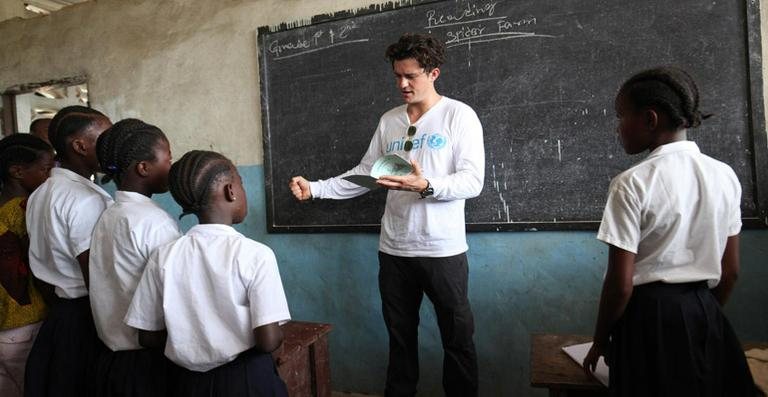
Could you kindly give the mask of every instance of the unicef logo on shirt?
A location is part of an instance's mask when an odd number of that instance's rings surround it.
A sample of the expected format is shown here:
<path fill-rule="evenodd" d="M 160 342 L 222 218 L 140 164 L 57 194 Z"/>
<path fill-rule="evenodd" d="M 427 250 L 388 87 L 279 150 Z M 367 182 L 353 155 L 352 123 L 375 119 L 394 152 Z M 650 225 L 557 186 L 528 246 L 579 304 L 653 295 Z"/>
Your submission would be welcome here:
<path fill-rule="evenodd" d="M 428 138 L 427 142 L 428 146 L 432 149 L 438 150 L 439 149 L 443 148 L 446 144 L 447 140 L 443 135 L 439 134 L 433 134 Z"/>

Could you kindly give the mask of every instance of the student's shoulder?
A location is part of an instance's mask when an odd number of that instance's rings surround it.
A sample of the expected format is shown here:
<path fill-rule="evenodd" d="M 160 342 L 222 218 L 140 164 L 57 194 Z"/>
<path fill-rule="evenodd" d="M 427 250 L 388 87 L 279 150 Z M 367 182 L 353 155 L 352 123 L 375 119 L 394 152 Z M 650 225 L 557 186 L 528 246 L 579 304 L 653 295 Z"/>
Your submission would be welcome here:
<path fill-rule="evenodd" d="M 727 176 L 731 176 L 735 178 L 736 176 L 735 172 L 730 165 L 724 162 L 714 158 L 708 155 L 703 153 L 698 153 L 699 156 L 702 162 L 703 162 L 709 167 L 718 172 L 722 173 Z"/>
<path fill-rule="evenodd" d="M 657 166 L 653 162 L 646 159 L 634 165 L 617 175 L 611 180 L 610 187 L 611 190 L 617 190 L 634 191 L 644 186 L 644 182 Z"/>
<path fill-rule="evenodd" d="M 151 228 L 171 226 L 178 228 L 178 222 L 166 211 L 154 203 L 143 204 L 127 206 L 122 208 L 121 216 L 128 218 L 132 223 L 138 227 Z"/>
<path fill-rule="evenodd" d="M 274 258 L 275 256 L 273 251 L 271 248 L 264 244 L 244 236 L 240 236 L 240 243 L 242 247 L 248 255 L 252 255 L 256 257 L 263 257 Z"/>

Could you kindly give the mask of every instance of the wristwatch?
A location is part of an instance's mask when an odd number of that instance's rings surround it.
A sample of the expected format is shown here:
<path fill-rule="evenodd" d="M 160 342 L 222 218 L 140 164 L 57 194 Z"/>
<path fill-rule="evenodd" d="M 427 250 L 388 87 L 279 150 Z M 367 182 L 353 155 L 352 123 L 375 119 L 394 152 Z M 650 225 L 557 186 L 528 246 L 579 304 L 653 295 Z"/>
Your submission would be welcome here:
<path fill-rule="evenodd" d="M 423 191 L 419 192 L 421 200 L 422 199 L 423 199 L 433 195 L 434 194 L 434 190 L 430 182 L 427 179 L 427 186 Z"/>

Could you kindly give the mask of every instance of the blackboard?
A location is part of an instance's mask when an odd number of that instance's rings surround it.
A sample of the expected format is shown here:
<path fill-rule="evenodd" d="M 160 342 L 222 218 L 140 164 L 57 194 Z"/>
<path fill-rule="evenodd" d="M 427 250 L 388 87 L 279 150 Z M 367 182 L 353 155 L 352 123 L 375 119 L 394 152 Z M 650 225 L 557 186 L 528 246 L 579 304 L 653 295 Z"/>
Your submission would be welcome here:
<path fill-rule="evenodd" d="M 446 42 L 448 60 L 436 85 L 439 93 L 473 106 L 483 124 L 486 154 L 486 178 L 482 195 L 466 202 L 468 231 L 503 230 L 594 229 L 600 221 L 610 179 L 643 157 L 625 155 L 617 139 L 613 99 L 620 84 L 635 72 L 658 65 L 676 65 L 690 72 L 701 87 L 702 110 L 715 115 L 689 134 L 702 151 L 733 166 L 743 186 L 742 212 L 746 226 L 765 226 L 768 200 L 767 154 L 763 112 L 759 13 L 757 1 L 643 0 L 590 1 L 553 0 L 479 1 L 407 1 L 315 17 L 309 20 L 258 29 L 268 231 L 377 231 L 384 205 L 385 191 L 376 191 L 351 200 L 317 200 L 306 203 L 295 202 L 286 186 L 291 176 L 302 175 L 311 180 L 335 176 L 355 166 L 365 152 L 381 114 L 401 103 L 384 49 L 404 32 L 432 33 Z"/>

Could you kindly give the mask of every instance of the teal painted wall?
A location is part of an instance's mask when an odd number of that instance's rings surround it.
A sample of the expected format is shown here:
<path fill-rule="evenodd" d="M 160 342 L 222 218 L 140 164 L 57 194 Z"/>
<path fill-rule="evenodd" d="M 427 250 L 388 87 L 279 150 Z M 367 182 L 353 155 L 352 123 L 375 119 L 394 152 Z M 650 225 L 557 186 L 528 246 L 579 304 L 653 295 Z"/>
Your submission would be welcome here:
<path fill-rule="evenodd" d="M 470 298 L 474 310 L 482 396 L 545 396 L 545 391 L 529 387 L 529 334 L 534 333 L 571 333 L 591 335 L 607 252 L 606 246 L 595 240 L 592 232 L 504 232 L 469 234 Z M 374 234 L 266 234 L 264 176 L 262 166 L 239 167 L 247 188 L 249 212 L 246 222 L 236 227 L 247 236 L 267 244 L 275 251 L 293 319 L 333 323 L 334 327 L 330 340 L 333 390 L 383 394 L 387 354 L 387 338 L 381 314 L 377 279 L 378 263 L 377 258 L 378 236 Z M 742 233 L 742 272 L 734 294 L 725 310 L 741 340 L 768 340 L 768 259 L 768 230 L 747 230 Z M 421 379 L 419 396 L 441 396 L 441 379 L 442 352 L 436 322 L 430 302 L 425 298 L 420 329 Z M 177 216 L 181 211 L 168 194 L 155 197 L 172 215 Z M 189 215 L 181 223 L 185 230 L 197 221 Z"/>

